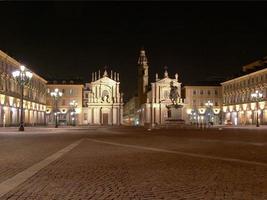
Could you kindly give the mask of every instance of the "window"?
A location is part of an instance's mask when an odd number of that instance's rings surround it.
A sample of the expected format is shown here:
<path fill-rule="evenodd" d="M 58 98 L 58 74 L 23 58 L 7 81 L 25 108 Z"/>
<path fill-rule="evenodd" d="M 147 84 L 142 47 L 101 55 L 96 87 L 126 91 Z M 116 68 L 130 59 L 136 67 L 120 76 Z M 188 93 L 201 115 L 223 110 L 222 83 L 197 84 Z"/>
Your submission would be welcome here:
<path fill-rule="evenodd" d="M 200 94 L 203 95 L 203 90 L 202 91 L 201 89 Z"/>
<path fill-rule="evenodd" d="M 207 93 L 208 93 L 209 96 L 210 94 L 210 90 L 209 89 Z"/>
<path fill-rule="evenodd" d="M 62 93 L 64 94 L 65 93 L 65 89 L 62 89 Z"/>
<path fill-rule="evenodd" d="M 73 93 L 73 89 L 70 89 L 69 92 L 70 95 L 74 94 Z"/>
<path fill-rule="evenodd" d="M 194 95 L 196 95 L 196 91 L 194 89 L 193 94 Z"/>
<path fill-rule="evenodd" d="M 218 91 L 216 89 L 215 91 L 215 95 L 218 95 Z"/>
<path fill-rule="evenodd" d="M 85 98 L 88 98 L 88 93 L 86 93 L 85 96 Z"/>

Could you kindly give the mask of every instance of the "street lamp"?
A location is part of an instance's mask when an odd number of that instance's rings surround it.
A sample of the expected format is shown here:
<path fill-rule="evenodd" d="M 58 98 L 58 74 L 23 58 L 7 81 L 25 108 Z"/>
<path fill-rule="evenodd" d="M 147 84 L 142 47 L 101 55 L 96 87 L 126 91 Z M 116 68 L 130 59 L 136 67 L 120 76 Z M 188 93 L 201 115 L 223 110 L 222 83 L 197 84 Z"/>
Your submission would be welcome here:
<path fill-rule="evenodd" d="M 214 104 L 209 100 L 205 103 L 205 105 L 207 109 L 206 110 L 208 117 L 208 125 L 212 124 L 211 123 L 211 118 L 212 118 L 211 114 L 212 108 Z"/>
<path fill-rule="evenodd" d="M 58 100 L 62 97 L 63 93 L 59 91 L 60 90 L 56 88 L 53 92 L 50 93 L 51 97 L 53 98 L 55 109 L 54 116 L 55 114 L 55 128 L 58 128 L 58 118 L 57 120 L 58 116 L 57 118 L 58 112 Z"/>
<path fill-rule="evenodd" d="M 263 99 L 263 94 L 257 90 L 256 89 L 255 93 L 252 93 L 251 96 L 252 100 L 254 99 L 255 102 L 256 100 L 256 127 L 259 127 L 259 121 L 258 117 L 259 119 L 258 114 L 259 101 Z"/>
<path fill-rule="evenodd" d="M 70 115 L 71 113 L 71 120 L 73 121 L 72 125 L 75 126 L 76 124 L 76 110 L 78 103 L 74 100 L 73 99 L 70 103 L 71 111 Z"/>
<path fill-rule="evenodd" d="M 14 71 L 12 72 L 12 76 L 16 79 L 20 86 L 21 92 L 20 109 L 21 114 L 20 117 L 20 122 L 19 131 L 24 131 L 24 125 L 23 110 L 23 106 L 24 90 L 24 86 L 28 85 L 33 75 L 32 72 L 31 72 L 24 67 L 26 66 L 21 65 L 19 70 Z"/>

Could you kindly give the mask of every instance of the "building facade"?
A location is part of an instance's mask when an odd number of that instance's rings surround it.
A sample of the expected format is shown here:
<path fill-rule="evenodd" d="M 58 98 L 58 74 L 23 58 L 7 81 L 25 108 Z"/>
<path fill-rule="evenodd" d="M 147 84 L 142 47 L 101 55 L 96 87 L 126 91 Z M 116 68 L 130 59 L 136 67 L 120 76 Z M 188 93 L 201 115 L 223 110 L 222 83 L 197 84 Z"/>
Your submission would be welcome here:
<path fill-rule="evenodd" d="M 266 68 L 235 78 L 221 83 L 222 87 L 223 97 L 223 105 L 224 119 L 225 123 L 230 123 L 234 125 L 256 124 L 256 117 L 258 111 L 259 120 L 260 124 L 267 124 L 267 105 L 266 101 L 267 91 L 267 68 Z M 263 97 L 258 104 L 252 96 L 252 94 L 256 92 L 254 91 L 258 91 L 263 94 Z"/>
<path fill-rule="evenodd" d="M 148 124 L 152 126 L 165 125 L 171 123 L 179 123 L 184 119 L 183 113 L 184 107 L 184 103 L 181 97 L 181 84 L 178 80 L 178 74 L 175 74 L 174 78 L 169 77 L 167 70 L 165 70 L 163 78 L 159 78 L 157 73 L 155 81 L 151 83 L 151 90 L 147 94 L 147 99 L 146 103 L 142 104 L 138 111 L 140 114 L 139 120 L 141 125 L 145 125 Z M 178 95 L 177 101 L 175 103 L 177 103 L 178 107 L 174 107 L 173 102 L 171 98 L 171 93 L 172 87 L 175 88 Z"/>
<path fill-rule="evenodd" d="M 124 106 L 123 119 L 123 124 L 127 125 L 131 125 L 131 126 L 135 125 L 139 125 L 139 116 L 137 114 L 137 109 L 138 109 L 137 105 L 139 104 L 139 100 L 137 96 L 133 96 Z"/>
<path fill-rule="evenodd" d="M 222 87 L 220 86 L 200 86 L 196 85 L 198 86 L 184 86 L 183 89 L 183 95 L 185 96 L 186 112 L 187 116 L 186 118 L 186 122 L 192 124 L 207 124 L 211 123 L 216 125 L 222 123 Z"/>
<path fill-rule="evenodd" d="M 46 113 L 47 123 L 51 125 L 51 124 L 55 124 L 55 112 L 58 112 L 58 123 L 62 125 L 79 125 L 83 124 L 82 111 L 83 113 L 82 107 L 83 109 L 83 91 L 84 85 L 79 83 L 75 83 L 74 81 L 63 81 L 59 82 L 56 81 L 49 83 L 47 85 L 47 106 Z M 57 111 L 56 108 L 55 102 L 56 103 L 51 96 L 51 92 L 52 92 L 56 89 L 58 89 L 61 93 L 62 91 L 62 97 L 60 97 L 57 103 Z M 75 106 L 72 104 L 75 103 Z"/>
<path fill-rule="evenodd" d="M 13 79 L 12 72 L 19 69 L 20 69 L 21 64 L 13 58 L 7 55 L 7 54 L 0 50 L 0 126 L 16 126 L 19 124 L 20 116 L 20 104 L 23 102 L 20 102 L 21 92 L 20 86 L 14 78 Z M 43 125 L 47 122 L 45 121 L 46 99 L 46 80 L 34 73 L 28 85 L 24 87 L 24 102 L 23 100 L 24 108 L 24 121 L 25 125 Z"/>
<path fill-rule="evenodd" d="M 183 101 L 181 97 L 181 84 L 178 80 L 178 73 L 173 78 L 169 77 L 167 70 L 166 69 L 161 79 L 157 73 L 155 81 L 150 84 L 148 82 L 148 77 L 149 71 L 148 60 L 144 49 L 141 49 L 138 60 L 137 64 L 138 72 L 138 96 L 130 99 L 125 105 L 124 122 L 129 125 L 135 125 L 158 126 L 165 125 L 169 123 L 179 123 L 183 120 L 184 114 L 184 105 Z M 176 97 L 175 102 L 175 109 L 174 106 L 174 102 L 171 98 L 171 90 L 175 90 Z"/>
<path fill-rule="evenodd" d="M 84 97 L 84 101 L 86 102 L 83 112 L 83 118 L 84 124 L 99 125 L 118 125 L 122 124 L 123 120 L 123 97 L 120 91 L 119 73 L 113 72 L 111 70 L 110 77 L 108 74 L 106 70 L 105 70 L 102 76 L 99 70 L 99 72 L 92 73 L 92 82 L 87 84 L 87 89 L 84 93 L 89 95 Z"/>

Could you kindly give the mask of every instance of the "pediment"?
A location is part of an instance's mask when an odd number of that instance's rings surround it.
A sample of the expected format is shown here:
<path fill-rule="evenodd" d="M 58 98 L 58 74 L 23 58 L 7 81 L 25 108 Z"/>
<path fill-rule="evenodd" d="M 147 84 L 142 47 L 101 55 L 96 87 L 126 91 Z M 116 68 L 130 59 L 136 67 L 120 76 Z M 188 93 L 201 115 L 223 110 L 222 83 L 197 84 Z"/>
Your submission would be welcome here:
<path fill-rule="evenodd" d="M 176 79 L 172 79 L 167 77 L 162 79 L 161 79 L 156 82 L 158 84 L 168 84 L 169 85 L 173 80 L 174 84 L 177 83 Z"/>
<path fill-rule="evenodd" d="M 108 77 L 103 77 L 93 82 L 93 84 L 104 84 L 111 85 L 115 85 L 117 82 L 112 79 Z"/>

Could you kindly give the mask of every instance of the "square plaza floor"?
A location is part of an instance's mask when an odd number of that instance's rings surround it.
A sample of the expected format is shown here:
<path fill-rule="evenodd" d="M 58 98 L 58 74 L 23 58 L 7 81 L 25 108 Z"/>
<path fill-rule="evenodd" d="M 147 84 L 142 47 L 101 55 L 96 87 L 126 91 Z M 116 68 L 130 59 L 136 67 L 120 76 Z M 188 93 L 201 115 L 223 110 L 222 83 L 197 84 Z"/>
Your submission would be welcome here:
<path fill-rule="evenodd" d="M 25 133 L 17 132 L 17 128 L 1 128 L 0 133 L 0 199 L 27 199 L 46 200 L 77 199 L 185 199 L 191 200 L 198 199 L 218 200 L 220 199 L 261 200 L 267 199 L 267 130 L 263 128 L 213 128 L 204 130 L 198 129 L 157 129 L 147 130 L 142 128 L 128 127 L 79 127 L 73 128 L 61 127 L 57 129 L 51 128 L 26 128 Z"/>

